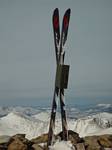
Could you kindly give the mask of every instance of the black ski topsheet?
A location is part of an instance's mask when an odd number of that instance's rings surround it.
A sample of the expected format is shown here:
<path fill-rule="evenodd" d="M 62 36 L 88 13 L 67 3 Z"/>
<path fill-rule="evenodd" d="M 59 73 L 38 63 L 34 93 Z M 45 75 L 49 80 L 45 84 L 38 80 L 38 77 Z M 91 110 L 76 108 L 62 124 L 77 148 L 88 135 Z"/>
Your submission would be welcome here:
<path fill-rule="evenodd" d="M 62 57 L 64 63 L 64 58 L 65 52 L 63 50 L 65 44 L 67 39 L 68 31 L 69 23 L 70 19 L 71 9 L 67 9 L 64 15 L 62 25 L 61 37 L 60 44 L 59 57 L 59 62 L 61 62 L 61 55 L 63 51 L 63 59 Z"/>
<path fill-rule="evenodd" d="M 71 11 L 71 9 L 67 9 L 67 10 L 64 15 L 63 19 L 62 30 L 61 37 L 62 35 L 61 39 L 62 37 L 62 45 L 64 46 L 65 43 L 67 39 L 68 30 L 70 17 Z"/>
<path fill-rule="evenodd" d="M 57 64 L 58 62 L 58 57 L 59 49 L 60 35 L 60 31 L 59 18 L 59 11 L 57 7 L 54 11 L 52 21 L 53 25 L 54 37 L 55 48 L 56 58 Z"/>
<path fill-rule="evenodd" d="M 63 20 L 62 26 L 61 37 L 60 45 L 59 60 L 59 64 L 62 64 L 63 66 L 64 62 L 65 52 L 63 48 L 64 48 L 65 43 L 67 39 L 68 30 L 70 17 L 71 10 L 69 9 L 67 9 L 64 15 Z M 63 140 L 68 140 L 68 132 L 67 125 L 66 112 L 64 98 L 64 89 L 60 89 L 60 95 L 59 93 L 60 97 L 60 101 L 61 115 L 62 124 L 63 136 Z"/>
<path fill-rule="evenodd" d="M 59 60 L 59 56 L 58 58 L 59 52 L 60 36 L 60 32 L 59 17 L 59 12 L 58 8 L 56 8 L 53 13 L 52 23 L 53 23 L 54 40 L 55 47 L 56 61 L 58 65 Z M 54 134 L 53 136 L 54 132 L 55 122 L 56 113 L 57 105 L 56 97 L 58 97 L 59 90 L 60 89 L 55 86 L 53 98 L 52 107 L 51 113 L 50 124 L 49 128 L 48 141 L 47 145 L 49 145 L 47 146 L 51 145 L 53 138 Z"/>

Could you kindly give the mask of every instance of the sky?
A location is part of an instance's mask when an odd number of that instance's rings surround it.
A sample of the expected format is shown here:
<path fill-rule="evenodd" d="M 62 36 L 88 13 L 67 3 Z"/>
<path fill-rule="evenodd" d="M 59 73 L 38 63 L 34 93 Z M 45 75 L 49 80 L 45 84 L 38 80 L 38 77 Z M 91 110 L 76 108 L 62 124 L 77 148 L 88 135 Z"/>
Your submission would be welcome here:
<path fill-rule="evenodd" d="M 60 16 L 60 24 L 62 24 L 62 20 L 64 13 L 67 8 L 71 8 L 71 15 L 68 33 L 68 38 L 65 47 L 66 54 L 65 57 L 65 64 L 70 65 L 70 71 L 68 88 L 65 93 L 67 101 L 72 100 L 76 103 L 80 103 L 84 104 L 85 102 L 106 103 L 112 103 L 112 0 L 41 0 L 1 0 L 0 3 L 0 105 L 32 105 L 36 106 L 42 99 L 44 104 L 51 103 L 54 89 L 54 84 L 56 67 L 56 63 L 54 43 L 53 35 L 52 22 L 52 16 L 54 8 L 59 8 Z"/>

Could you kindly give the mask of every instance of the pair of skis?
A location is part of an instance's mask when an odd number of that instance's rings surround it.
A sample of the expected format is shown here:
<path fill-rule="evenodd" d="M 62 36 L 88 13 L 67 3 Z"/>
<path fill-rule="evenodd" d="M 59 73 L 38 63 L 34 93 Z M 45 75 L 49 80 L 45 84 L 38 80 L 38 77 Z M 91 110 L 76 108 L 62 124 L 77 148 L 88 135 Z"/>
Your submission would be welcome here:
<path fill-rule="evenodd" d="M 64 65 L 64 59 L 65 55 L 64 46 L 66 42 L 67 38 L 68 29 L 70 17 L 71 10 L 69 9 L 67 9 L 64 15 L 63 19 L 61 35 L 60 37 L 60 32 L 59 15 L 59 11 L 57 7 L 54 11 L 53 16 L 53 24 L 54 38 L 55 50 L 56 58 L 57 68 L 60 65 Z M 67 140 L 68 139 L 68 135 L 67 124 L 66 115 L 64 99 L 64 88 L 60 88 L 56 86 L 56 78 L 55 80 L 55 87 L 54 91 L 52 107 L 51 114 L 49 130 L 48 137 L 48 142 L 47 144 L 48 146 L 52 144 L 54 135 L 55 121 L 57 105 L 57 101 L 56 98 L 59 97 L 60 101 L 61 114 L 62 124 L 63 136 L 63 140 Z"/>

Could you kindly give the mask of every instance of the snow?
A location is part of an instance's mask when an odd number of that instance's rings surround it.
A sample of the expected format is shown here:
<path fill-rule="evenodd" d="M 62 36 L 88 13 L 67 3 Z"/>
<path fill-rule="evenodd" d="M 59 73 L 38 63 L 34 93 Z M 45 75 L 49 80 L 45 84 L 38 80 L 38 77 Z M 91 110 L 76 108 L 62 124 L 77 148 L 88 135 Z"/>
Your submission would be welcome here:
<path fill-rule="evenodd" d="M 94 118 L 97 123 L 100 127 L 105 128 L 112 127 L 112 114 L 111 114 L 104 112 L 105 113 L 100 113 L 94 116 Z"/>
<path fill-rule="evenodd" d="M 89 117 L 91 118 L 85 118 L 79 119 L 73 124 L 75 125 L 74 130 L 75 132 L 79 133 L 80 137 L 82 137 L 94 135 L 111 134 L 112 134 L 112 126 L 108 128 L 103 128 L 102 126 L 104 125 L 99 126 L 99 125 L 96 121 L 94 117 L 94 116 Z M 104 122 L 102 122 L 103 125 L 105 121 L 104 119 Z"/>
<path fill-rule="evenodd" d="M 51 145 L 50 150 L 63 150 L 61 149 L 68 150 L 75 150 L 75 149 L 71 143 L 70 141 L 65 142 L 67 141 L 59 141 L 61 142 L 56 142 L 52 147 Z"/>
<path fill-rule="evenodd" d="M 41 120 L 39 121 L 44 121 L 42 120 L 47 121 L 50 119 L 50 113 L 48 112 L 39 112 L 41 113 L 31 116 L 34 117 L 36 119 Z"/>
<path fill-rule="evenodd" d="M 74 126 L 74 128 L 71 127 L 72 129 L 73 130 L 78 133 L 79 133 L 80 137 L 95 135 L 110 134 L 112 134 L 112 114 L 110 113 L 100 113 L 95 115 L 84 117 L 86 118 L 81 118 L 75 121 Z"/>
<path fill-rule="evenodd" d="M 24 108 L 18 107 L 17 109 L 11 108 L 2 108 L 0 109 L 2 113 L 7 115 L 1 117 L 0 120 L 0 135 L 6 135 L 11 136 L 18 133 L 22 133 L 26 134 L 26 138 L 31 139 L 36 137 L 44 133 L 47 133 L 49 128 L 50 115 L 50 111 L 48 110 L 34 110 L 30 108 Z M 86 117 L 80 117 L 77 119 L 72 117 L 72 119 L 70 118 L 68 118 L 68 129 L 72 130 L 78 133 L 80 137 L 95 135 L 110 134 L 112 134 L 112 113 L 103 112 L 93 115 L 89 115 L 88 116 L 89 112 Z M 55 133 L 59 133 L 61 130 L 61 122 L 60 113 L 57 113 L 55 128 Z M 63 144 L 67 145 L 64 143 L 60 143 L 60 145 Z M 74 110 L 76 111 L 75 107 Z"/>
<path fill-rule="evenodd" d="M 97 107 L 103 107 L 107 108 L 112 107 L 112 104 L 97 104 Z"/>
<path fill-rule="evenodd" d="M 33 118 L 21 113 L 16 112 L 12 112 L 10 113 L 6 116 L 1 118 L 0 121 L 0 135 L 9 135 L 11 136 L 18 133 L 23 133 L 27 135 L 25 136 L 29 139 L 34 138 L 32 137 L 36 137 L 45 132 L 46 132 L 47 126 L 48 128 L 48 123 L 40 121 L 41 120 L 36 120 Z"/>

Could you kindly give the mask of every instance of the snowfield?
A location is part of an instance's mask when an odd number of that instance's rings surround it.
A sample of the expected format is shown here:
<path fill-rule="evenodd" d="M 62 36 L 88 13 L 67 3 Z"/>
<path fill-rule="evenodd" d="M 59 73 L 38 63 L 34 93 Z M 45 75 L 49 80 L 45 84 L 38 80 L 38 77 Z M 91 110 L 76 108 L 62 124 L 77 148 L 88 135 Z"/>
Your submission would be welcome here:
<path fill-rule="evenodd" d="M 25 108 L 17 107 L 17 109 L 11 109 L 9 108 L 4 110 L 5 109 L 0 109 L 3 112 L 0 114 L 5 114 L 0 119 L 0 135 L 7 135 L 11 136 L 18 133 L 24 133 L 28 139 L 31 139 L 36 137 L 44 133 L 46 133 L 48 132 L 50 116 L 50 111 L 48 110 L 34 110 L 30 108 Z M 75 117 L 75 113 L 73 113 L 72 119 L 70 118 L 68 118 L 68 129 L 72 130 L 80 134 L 78 135 L 81 137 L 83 137 L 93 135 L 112 134 L 112 113 L 102 112 L 103 113 L 98 113 L 93 115 L 89 115 L 89 112 L 87 116 L 79 117 L 77 120 Z M 61 124 L 60 113 L 58 113 L 57 112 L 55 133 L 57 133 L 61 131 Z M 64 143 L 60 143 L 60 145 L 66 144 Z M 55 149 L 54 147 L 50 149 Z M 75 111 L 77 110 L 75 109 L 74 109 Z"/>

